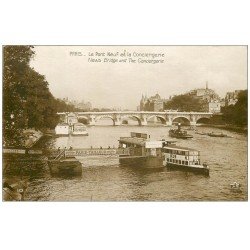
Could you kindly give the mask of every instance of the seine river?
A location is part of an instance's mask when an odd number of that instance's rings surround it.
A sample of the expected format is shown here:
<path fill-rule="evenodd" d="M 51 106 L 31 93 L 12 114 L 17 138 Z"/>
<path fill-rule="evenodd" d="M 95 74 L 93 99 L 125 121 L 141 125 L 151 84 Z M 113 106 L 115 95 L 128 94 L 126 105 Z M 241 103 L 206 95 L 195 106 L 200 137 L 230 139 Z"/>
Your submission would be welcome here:
<path fill-rule="evenodd" d="M 202 162 L 208 163 L 210 170 L 210 177 L 177 171 L 169 171 L 164 168 L 160 170 L 147 170 L 140 167 L 136 168 L 119 166 L 119 162 L 117 156 L 102 156 L 80 157 L 83 169 L 82 175 L 77 177 L 69 176 L 63 176 L 53 177 L 49 174 L 47 163 L 29 173 L 24 171 L 22 178 L 28 180 L 28 187 L 25 194 L 25 200 L 32 201 L 245 201 L 248 199 L 247 188 L 247 136 L 245 135 L 214 128 L 197 127 L 199 132 L 223 132 L 233 138 L 217 138 L 196 134 L 192 131 L 188 132 L 194 135 L 193 139 L 185 140 L 177 139 L 177 145 L 189 147 L 200 150 Z M 92 146 L 95 147 L 117 147 L 119 137 L 124 136 L 129 136 L 131 132 L 141 132 L 149 134 L 152 139 L 167 139 L 169 128 L 164 126 L 147 126 L 143 127 L 135 126 L 96 126 L 92 127 L 88 127 L 89 136 L 81 137 L 61 137 L 51 139 L 44 144 L 45 147 L 68 147 L 83 148 Z M 235 181 L 241 184 L 241 192 L 233 192 L 230 188 L 230 184 Z M 19 176 L 14 173 L 6 173 L 6 179 L 14 179 L 18 180 Z"/>

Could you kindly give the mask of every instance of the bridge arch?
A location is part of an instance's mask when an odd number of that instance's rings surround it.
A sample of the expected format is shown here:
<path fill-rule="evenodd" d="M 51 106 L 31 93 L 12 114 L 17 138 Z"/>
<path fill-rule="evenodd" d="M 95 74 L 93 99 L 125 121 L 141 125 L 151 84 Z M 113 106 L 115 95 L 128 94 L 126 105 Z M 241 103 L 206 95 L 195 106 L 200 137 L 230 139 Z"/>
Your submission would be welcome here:
<path fill-rule="evenodd" d="M 176 116 L 178 117 L 174 117 L 172 121 L 172 123 L 181 123 L 183 125 L 190 125 L 190 121 L 191 123 L 190 119 L 185 116 Z"/>
<path fill-rule="evenodd" d="M 196 122 L 197 123 L 202 124 L 206 124 L 210 123 L 211 119 L 210 117 L 199 117 Z"/>
<path fill-rule="evenodd" d="M 115 125 L 115 121 L 113 117 L 110 115 L 99 115 L 101 116 L 97 116 L 95 119 L 95 123 L 103 119 L 107 118 L 112 120 L 113 121 L 113 125 Z"/>
<path fill-rule="evenodd" d="M 77 117 L 78 121 L 79 122 L 85 124 L 89 124 L 90 119 L 88 118 L 90 117 L 84 116 L 79 116 Z"/>
<path fill-rule="evenodd" d="M 156 115 L 152 115 L 148 117 L 147 116 L 147 120 L 148 122 L 151 118 L 155 117 L 158 118 L 161 122 L 162 124 L 166 124 L 167 121 L 166 118 L 162 117 L 164 116 Z"/>
<path fill-rule="evenodd" d="M 122 116 L 121 119 L 121 123 L 125 120 L 127 120 L 133 118 L 137 120 L 139 126 L 143 125 L 142 124 L 141 120 L 138 116 L 134 115 L 125 115 L 127 116 Z"/>

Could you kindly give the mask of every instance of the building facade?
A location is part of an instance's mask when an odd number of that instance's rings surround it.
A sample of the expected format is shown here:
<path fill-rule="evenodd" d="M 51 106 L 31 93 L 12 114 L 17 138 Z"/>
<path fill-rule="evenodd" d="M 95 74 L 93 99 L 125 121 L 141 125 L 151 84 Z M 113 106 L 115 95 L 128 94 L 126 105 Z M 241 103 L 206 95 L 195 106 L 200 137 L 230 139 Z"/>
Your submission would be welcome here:
<path fill-rule="evenodd" d="M 211 102 L 220 101 L 220 98 L 218 94 L 216 94 L 214 90 L 208 88 L 208 83 L 206 83 L 206 88 L 195 89 L 188 92 L 188 94 L 193 96 L 201 100 L 201 101 L 208 102 L 206 103 Z"/>
<path fill-rule="evenodd" d="M 243 90 L 236 90 L 233 92 L 227 92 L 225 99 L 225 106 L 235 105 L 236 104 L 238 100 L 238 97 L 239 93 Z"/>
<path fill-rule="evenodd" d="M 145 97 L 143 94 L 140 103 L 139 110 L 142 111 L 152 111 L 159 112 L 164 110 L 164 103 L 166 100 L 161 98 L 159 94 L 157 94 L 155 95 L 148 98 L 147 98 L 146 94 Z"/>
<path fill-rule="evenodd" d="M 215 113 L 220 113 L 221 111 L 221 104 L 218 100 L 218 102 L 209 102 L 208 105 L 208 112 Z"/>
<path fill-rule="evenodd" d="M 220 98 L 218 94 L 216 94 L 214 90 L 208 88 L 208 83 L 206 83 L 206 88 L 195 89 L 188 92 L 188 94 L 198 99 L 199 99 L 200 102 L 202 106 L 202 111 L 205 112 L 220 113 L 221 111 L 221 102 Z"/>

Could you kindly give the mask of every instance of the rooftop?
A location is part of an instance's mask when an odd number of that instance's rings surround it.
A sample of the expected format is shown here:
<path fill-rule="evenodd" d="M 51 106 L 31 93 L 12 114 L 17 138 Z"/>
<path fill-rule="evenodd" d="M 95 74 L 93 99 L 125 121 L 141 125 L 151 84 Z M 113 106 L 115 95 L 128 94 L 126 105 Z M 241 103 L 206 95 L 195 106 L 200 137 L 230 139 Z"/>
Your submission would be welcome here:
<path fill-rule="evenodd" d="M 176 145 L 168 145 L 170 146 L 165 146 L 164 149 L 172 149 L 184 151 L 199 151 L 191 148 L 178 146 Z"/>
<path fill-rule="evenodd" d="M 58 126 L 70 126 L 66 123 L 60 123 L 58 124 L 56 125 Z"/>
<path fill-rule="evenodd" d="M 132 137 L 120 137 L 119 142 L 127 144 L 133 144 L 141 146 L 145 146 L 146 142 L 157 142 L 161 141 L 169 144 L 177 142 L 173 140 L 149 140 L 144 138 Z"/>
<path fill-rule="evenodd" d="M 72 124 L 75 126 L 81 126 L 85 127 L 87 126 L 82 123 L 78 123 L 80 122 Z"/>
<path fill-rule="evenodd" d="M 146 139 L 142 138 L 134 137 L 120 137 L 119 142 L 129 144 L 133 144 L 141 146 L 145 146 Z"/>

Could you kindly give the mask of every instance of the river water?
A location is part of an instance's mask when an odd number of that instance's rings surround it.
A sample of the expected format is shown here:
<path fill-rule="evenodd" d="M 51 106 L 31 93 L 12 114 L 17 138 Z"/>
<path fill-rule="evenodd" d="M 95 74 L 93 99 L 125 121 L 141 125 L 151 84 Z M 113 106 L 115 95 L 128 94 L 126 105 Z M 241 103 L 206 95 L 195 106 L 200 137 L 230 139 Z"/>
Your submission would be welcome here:
<path fill-rule="evenodd" d="M 210 176 L 197 175 L 193 173 L 187 173 L 179 171 L 169 171 L 165 168 L 158 170 L 147 170 L 140 167 L 123 167 L 119 165 L 118 157 L 114 156 L 97 156 L 81 157 L 77 158 L 82 162 L 83 171 L 81 176 L 62 176 L 52 177 L 49 172 L 47 164 L 44 164 L 30 172 L 26 172 L 22 173 L 22 179 L 28 180 L 28 187 L 25 193 L 25 200 L 32 201 L 245 201 L 248 199 L 247 186 L 247 136 L 245 135 L 214 128 L 197 127 L 199 132 L 223 132 L 233 138 L 219 138 L 196 134 L 192 131 L 188 132 L 194 135 L 193 139 L 185 140 L 177 139 L 177 145 L 197 149 L 201 151 L 201 161 L 208 163 L 210 170 Z M 168 134 L 169 128 L 164 126 L 147 126 L 143 127 L 135 126 L 95 126 L 93 127 L 88 127 L 89 136 L 79 137 L 66 137 L 52 138 L 45 143 L 43 147 L 68 147 L 83 148 L 92 146 L 95 147 L 117 147 L 119 137 L 124 136 L 129 136 L 131 132 L 140 132 L 149 134 L 152 139 L 169 139 Z M 15 173 L 10 172 L 5 174 L 4 178 L 8 180 L 17 180 L 21 177 Z M 235 181 L 241 184 L 241 190 L 238 192 L 233 192 L 230 188 L 230 184 Z"/>

